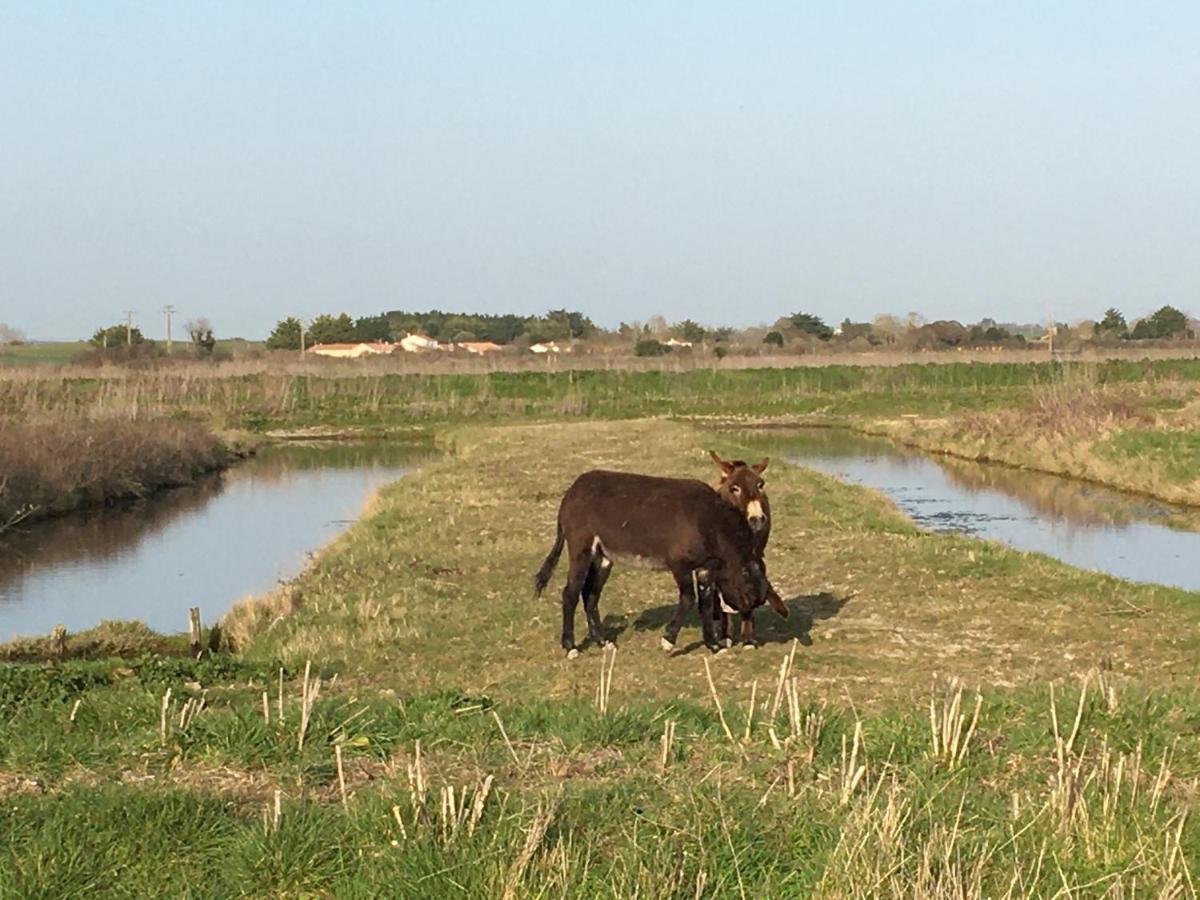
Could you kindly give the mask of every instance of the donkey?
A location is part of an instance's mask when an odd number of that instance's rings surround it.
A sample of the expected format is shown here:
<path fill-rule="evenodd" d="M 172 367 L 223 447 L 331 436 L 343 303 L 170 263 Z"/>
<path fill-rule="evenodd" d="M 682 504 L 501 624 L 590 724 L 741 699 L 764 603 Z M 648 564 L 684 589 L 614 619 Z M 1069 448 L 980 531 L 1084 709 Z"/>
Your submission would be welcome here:
<path fill-rule="evenodd" d="M 772 521 L 769 502 L 761 476 L 769 464 L 769 457 L 751 465 L 742 460 L 725 460 L 715 450 L 709 453 L 721 474 L 711 486 L 725 500 L 744 514 L 755 536 L 755 550 L 765 573 L 764 551 L 770 534 Z M 719 595 L 710 605 L 716 618 L 722 646 L 731 646 L 731 615 L 734 611 L 728 607 Z M 742 613 L 740 638 L 746 647 L 754 647 L 753 612 Z M 788 608 L 776 594 L 769 594 L 767 599 L 779 616 L 786 618 L 789 613 Z M 711 583 L 706 579 L 698 586 L 701 592 L 713 590 Z"/>
<path fill-rule="evenodd" d="M 598 610 L 599 599 L 615 558 L 670 571 L 679 589 L 679 603 L 661 641 L 666 650 L 674 648 L 685 612 L 697 601 L 696 583 L 702 578 L 712 582 L 724 598 L 743 614 L 762 604 L 768 596 L 777 596 L 767 580 L 755 547 L 755 537 L 744 515 L 700 480 L 655 477 L 594 469 L 578 477 L 565 493 L 559 507 L 556 539 L 534 580 L 535 597 L 543 592 L 566 544 L 570 568 L 562 596 L 563 621 L 561 642 L 570 659 L 578 654 L 574 638 L 575 610 L 582 594 L 590 640 L 607 645 Z M 706 646 L 717 649 L 711 605 L 715 596 L 711 590 L 700 598 L 703 636 Z M 748 469 L 738 477 L 748 483 L 753 474 Z"/>

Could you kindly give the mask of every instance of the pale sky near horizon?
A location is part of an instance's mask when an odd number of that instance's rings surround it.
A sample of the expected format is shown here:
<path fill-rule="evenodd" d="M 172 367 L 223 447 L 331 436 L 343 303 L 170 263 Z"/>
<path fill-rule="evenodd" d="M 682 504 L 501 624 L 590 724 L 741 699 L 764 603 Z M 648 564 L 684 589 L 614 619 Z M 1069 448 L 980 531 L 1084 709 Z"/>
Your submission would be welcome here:
<path fill-rule="evenodd" d="M 1133 318 L 1166 303 L 1200 315 L 1200 4 L 1067 2 L 810 3 L 139 3 L 6 0 L 0 7 L 0 319 L 40 339 L 82 337 L 133 308 L 147 337 L 162 335 L 161 305 L 173 303 L 179 319 L 207 315 L 220 336 L 263 337 L 283 315 L 346 311 L 357 316 L 394 308 L 533 313 L 565 305 L 606 325 L 657 314 L 712 324 L 751 325 L 803 309 L 833 322 L 915 310 L 931 318 L 1039 321 L 1096 316 L 1113 304 Z"/>

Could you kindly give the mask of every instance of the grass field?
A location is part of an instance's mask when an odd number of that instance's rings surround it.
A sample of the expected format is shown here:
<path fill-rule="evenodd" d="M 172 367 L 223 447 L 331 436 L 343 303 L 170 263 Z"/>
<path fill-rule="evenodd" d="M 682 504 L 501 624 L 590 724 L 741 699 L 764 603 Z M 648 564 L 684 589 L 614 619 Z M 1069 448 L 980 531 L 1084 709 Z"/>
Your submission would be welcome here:
<path fill-rule="evenodd" d="M 558 648 L 560 569 L 545 599 L 530 599 L 530 578 L 550 544 L 558 496 L 577 472 L 596 465 L 707 477 L 707 447 L 745 456 L 757 448 L 675 422 L 647 420 L 455 427 L 445 433 L 446 456 L 380 493 L 362 519 L 293 584 L 228 616 L 224 630 L 241 652 L 198 661 L 151 656 L 0 667 L 0 891 L 16 896 L 208 896 L 599 897 L 976 897 L 1195 896 L 1200 786 L 1199 597 L 1166 588 L 1129 584 L 984 542 L 919 532 L 880 496 L 775 462 L 767 473 L 775 524 L 767 558 L 772 579 L 792 611 L 787 621 L 759 612 L 763 648 L 707 655 L 693 618 L 673 656 L 656 646 L 674 598 L 666 575 L 617 567 L 601 606 L 620 648 L 613 655 L 591 646 L 572 662 Z"/>
<path fill-rule="evenodd" d="M 68 342 L 50 342 L 0 346 L 0 366 L 15 366 L 65 365 L 90 349 L 90 344 L 84 341 L 70 341 Z"/>

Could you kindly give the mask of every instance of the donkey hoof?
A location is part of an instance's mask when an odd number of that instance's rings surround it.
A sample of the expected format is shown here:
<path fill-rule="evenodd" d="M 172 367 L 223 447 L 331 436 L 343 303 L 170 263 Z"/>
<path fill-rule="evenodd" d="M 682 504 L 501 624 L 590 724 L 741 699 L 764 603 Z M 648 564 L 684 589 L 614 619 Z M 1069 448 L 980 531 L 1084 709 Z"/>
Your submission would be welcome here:
<path fill-rule="evenodd" d="M 567 659 L 572 660 L 579 656 L 579 652 L 578 648 L 571 648 L 567 653 Z"/>
<path fill-rule="evenodd" d="M 755 650 L 758 648 L 756 643 L 751 642 L 747 642 L 742 645 L 742 650 Z"/>
<path fill-rule="evenodd" d="M 727 649 L 732 647 L 733 643 L 732 639 L 727 637 L 722 640 L 721 643 L 722 646 Z"/>
<path fill-rule="evenodd" d="M 617 645 L 612 641 L 607 639 L 602 641 L 600 645 L 602 649 L 606 650 L 611 649 L 615 651 L 617 649 Z"/>
<path fill-rule="evenodd" d="M 660 647 L 666 652 L 671 652 L 675 649 L 675 645 L 670 641 L 664 637 L 660 641 Z"/>

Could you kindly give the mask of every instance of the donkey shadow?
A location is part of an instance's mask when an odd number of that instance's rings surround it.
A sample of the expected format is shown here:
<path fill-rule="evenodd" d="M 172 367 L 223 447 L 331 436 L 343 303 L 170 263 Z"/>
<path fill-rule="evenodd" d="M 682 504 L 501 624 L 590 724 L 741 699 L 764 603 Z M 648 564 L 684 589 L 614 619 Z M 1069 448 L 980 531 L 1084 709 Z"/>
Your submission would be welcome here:
<path fill-rule="evenodd" d="M 785 600 L 790 615 L 784 620 L 765 606 L 755 615 L 755 634 L 757 644 L 778 644 L 789 643 L 794 639 L 805 646 L 812 646 L 811 632 L 816 622 L 835 618 L 855 594 L 848 594 L 840 597 L 828 591 L 815 594 L 799 595 Z M 659 630 L 665 628 L 677 609 L 675 604 L 647 608 L 632 621 L 632 627 L 638 631 Z M 614 616 L 605 620 L 605 627 L 619 629 L 615 633 L 623 632 L 627 626 L 627 616 Z M 700 627 L 698 611 L 694 607 L 685 618 L 684 627 Z M 676 654 L 685 654 L 704 646 L 702 639 L 678 648 Z"/>

